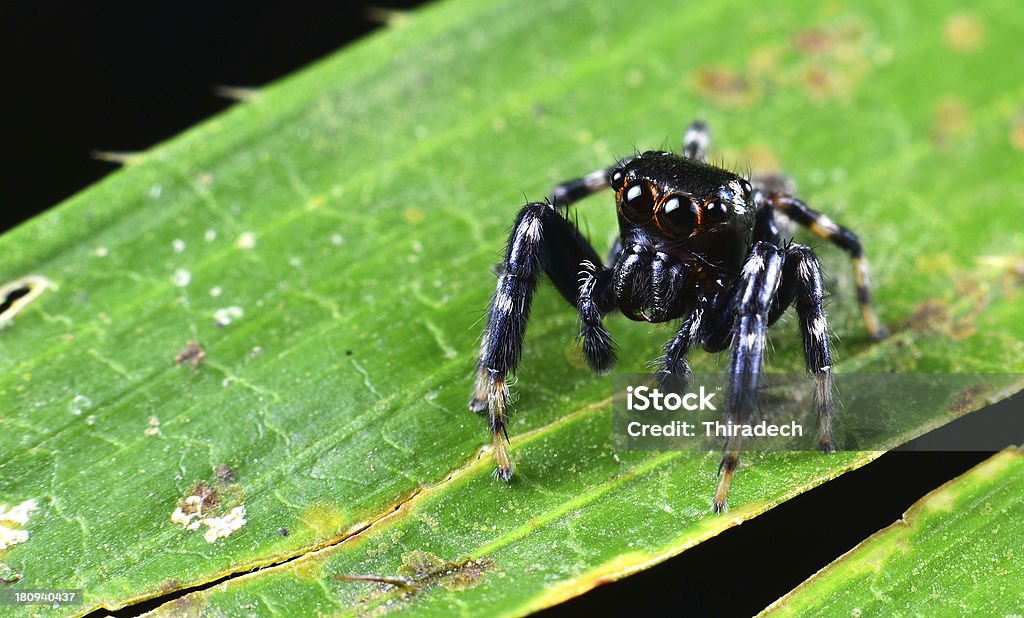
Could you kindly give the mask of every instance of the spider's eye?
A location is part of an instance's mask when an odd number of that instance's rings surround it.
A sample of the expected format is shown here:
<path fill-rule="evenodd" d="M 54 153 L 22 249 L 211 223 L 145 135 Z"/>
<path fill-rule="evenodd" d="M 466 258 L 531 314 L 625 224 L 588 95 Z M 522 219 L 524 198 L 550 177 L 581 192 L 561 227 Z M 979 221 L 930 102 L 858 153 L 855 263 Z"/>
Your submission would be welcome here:
<path fill-rule="evenodd" d="M 611 188 L 617 192 L 621 189 L 624 179 L 624 175 L 621 170 L 617 170 L 611 174 L 609 179 Z"/>
<path fill-rule="evenodd" d="M 670 234 L 678 236 L 688 235 L 696 225 L 698 220 L 698 209 L 696 204 L 686 196 L 678 195 L 671 195 L 664 202 L 658 218 L 660 228 Z"/>
<path fill-rule="evenodd" d="M 732 191 L 724 190 L 729 192 L 730 199 L 728 201 L 723 197 L 710 200 L 704 204 L 703 219 L 705 224 L 712 223 L 717 223 L 726 219 L 728 215 L 728 207 L 726 204 L 727 201 L 731 202 Z"/>
<path fill-rule="evenodd" d="M 650 187 L 646 182 L 641 181 L 624 189 L 621 202 L 620 210 L 627 220 L 637 224 L 647 223 L 653 215 L 654 197 Z"/>

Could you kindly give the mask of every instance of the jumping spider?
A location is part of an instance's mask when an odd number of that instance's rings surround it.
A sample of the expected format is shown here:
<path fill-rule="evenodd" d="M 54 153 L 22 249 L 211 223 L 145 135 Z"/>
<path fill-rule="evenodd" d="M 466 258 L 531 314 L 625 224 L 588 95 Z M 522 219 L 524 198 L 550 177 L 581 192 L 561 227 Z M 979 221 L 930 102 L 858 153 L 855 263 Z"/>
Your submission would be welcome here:
<path fill-rule="evenodd" d="M 489 415 L 497 477 L 508 482 L 514 471 L 507 453 L 508 374 L 517 369 L 532 298 L 541 271 L 545 272 L 564 298 L 579 311 L 583 355 L 594 372 L 607 372 L 616 361 L 613 339 L 602 323 L 603 316 L 617 309 L 632 320 L 657 323 L 683 319 L 656 365 L 655 378 L 664 385 L 686 385 L 690 371 L 685 355 L 696 342 L 710 353 L 731 348 L 724 415 L 728 421 L 744 423 L 755 400 L 765 349 L 766 331 L 794 301 L 802 333 L 807 370 L 813 375 L 820 451 L 834 452 L 831 427 L 833 411 L 830 340 L 823 305 L 824 292 L 819 262 L 810 248 L 784 241 L 775 216 L 780 213 L 845 250 L 852 260 L 858 302 L 869 334 L 877 341 L 887 334 L 872 307 L 867 263 L 857 237 L 793 196 L 784 176 L 748 180 L 705 162 L 709 136 L 705 123 L 695 121 L 685 133 L 682 156 L 670 152 L 648 151 L 624 159 L 610 167 L 558 185 L 546 203 L 532 202 L 522 208 L 512 228 L 482 341 L 470 409 Z M 620 233 L 606 268 L 589 242 L 564 212 L 572 203 L 609 186 L 615 193 Z M 719 480 L 712 505 L 715 512 L 723 512 L 739 452 L 739 442 L 732 437 L 726 443 L 719 469 Z"/>

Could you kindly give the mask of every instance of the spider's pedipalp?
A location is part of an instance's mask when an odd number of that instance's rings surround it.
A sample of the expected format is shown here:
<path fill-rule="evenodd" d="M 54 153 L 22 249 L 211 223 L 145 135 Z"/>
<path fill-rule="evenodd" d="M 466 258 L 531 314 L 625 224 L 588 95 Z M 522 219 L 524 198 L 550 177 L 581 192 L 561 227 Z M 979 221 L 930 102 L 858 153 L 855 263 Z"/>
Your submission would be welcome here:
<path fill-rule="evenodd" d="M 655 366 L 659 367 L 655 372 L 655 377 L 661 389 L 667 391 L 681 391 L 687 388 L 691 371 L 686 357 L 692 344 L 697 341 L 702 327 L 703 308 L 697 306 L 679 328 L 674 338 L 667 343 L 664 348 L 664 354 L 655 361 Z"/>
<path fill-rule="evenodd" d="M 616 361 L 614 341 L 601 320 L 602 314 L 608 312 L 614 305 L 610 301 L 610 289 L 613 271 L 606 269 L 599 271 L 593 263 L 585 262 L 583 266 L 579 296 L 577 307 L 580 318 L 580 335 L 584 357 L 591 369 L 598 373 L 605 373 L 610 370 Z"/>

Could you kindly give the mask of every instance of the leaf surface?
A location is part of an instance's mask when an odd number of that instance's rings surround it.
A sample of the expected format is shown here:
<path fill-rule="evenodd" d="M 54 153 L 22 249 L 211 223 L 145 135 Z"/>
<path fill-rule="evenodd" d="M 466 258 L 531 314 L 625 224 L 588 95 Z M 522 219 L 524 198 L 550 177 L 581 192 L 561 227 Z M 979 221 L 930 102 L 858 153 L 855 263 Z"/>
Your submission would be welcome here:
<path fill-rule="evenodd" d="M 920 499 L 900 520 L 873 535 L 770 606 L 761 616 L 844 615 L 1011 615 L 1024 605 L 1024 571 L 1019 556 L 1024 527 L 1021 516 L 1024 503 L 1024 454 L 1015 448 L 1000 453 Z"/>

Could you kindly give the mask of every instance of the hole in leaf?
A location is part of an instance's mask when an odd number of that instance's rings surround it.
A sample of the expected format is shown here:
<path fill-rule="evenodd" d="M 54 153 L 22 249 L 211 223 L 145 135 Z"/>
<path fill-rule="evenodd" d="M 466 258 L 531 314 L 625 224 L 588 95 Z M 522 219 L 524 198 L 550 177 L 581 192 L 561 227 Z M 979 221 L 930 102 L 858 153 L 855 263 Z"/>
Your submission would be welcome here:
<path fill-rule="evenodd" d="M 56 287 L 47 278 L 35 275 L 30 275 L 9 282 L 0 286 L 0 329 L 10 325 L 15 317 L 28 305 L 50 288 Z"/>
<path fill-rule="evenodd" d="M 3 298 L 0 298 L 0 316 L 7 312 L 14 304 L 17 300 L 26 296 L 30 293 L 31 289 L 28 285 L 23 285 L 7 291 Z"/>

